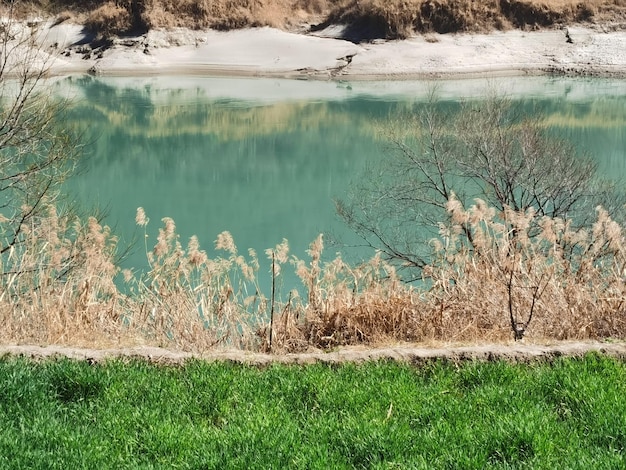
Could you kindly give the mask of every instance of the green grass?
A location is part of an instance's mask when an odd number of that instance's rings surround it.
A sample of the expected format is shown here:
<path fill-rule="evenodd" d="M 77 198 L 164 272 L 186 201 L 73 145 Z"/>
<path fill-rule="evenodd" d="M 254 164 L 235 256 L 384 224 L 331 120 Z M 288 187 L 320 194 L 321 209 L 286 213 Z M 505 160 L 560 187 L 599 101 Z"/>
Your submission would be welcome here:
<path fill-rule="evenodd" d="M 159 366 L 141 362 L 112 361 L 96 365 L 64 359 L 40 362 L 8 357 L 0 360 L 0 468 L 92 469 L 113 468 L 276 468 L 385 468 L 539 468 L 626 469 L 626 362 L 591 354 L 583 359 L 560 359 L 551 364 L 519 365 L 471 362 L 460 366 L 439 361 L 418 367 L 388 362 L 363 364 L 294 366 L 274 365 L 264 368 L 224 363 L 189 362 L 181 366 Z"/>

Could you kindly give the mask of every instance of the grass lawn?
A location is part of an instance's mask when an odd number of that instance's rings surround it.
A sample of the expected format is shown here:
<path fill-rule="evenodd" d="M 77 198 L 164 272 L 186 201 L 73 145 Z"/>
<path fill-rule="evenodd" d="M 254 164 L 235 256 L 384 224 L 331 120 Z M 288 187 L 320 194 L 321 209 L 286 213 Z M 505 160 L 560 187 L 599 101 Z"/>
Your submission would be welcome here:
<path fill-rule="evenodd" d="M 418 366 L 388 362 L 362 364 L 254 367 L 227 363 L 188 362 L 180 366 L 157 366 L 146 362 L 113 360 L 95 365 L 67 359 L 36 361 L 12 357 L 0 358 L 0 468 L 49 469 L 158 468 L 259 469 L 422 468 L 537 468 L 626 469 L 626 362 L 590 354 L 583 359 L 565 359 L 528 365 L 472 362 L 457 365 L 444 361 Z"/>

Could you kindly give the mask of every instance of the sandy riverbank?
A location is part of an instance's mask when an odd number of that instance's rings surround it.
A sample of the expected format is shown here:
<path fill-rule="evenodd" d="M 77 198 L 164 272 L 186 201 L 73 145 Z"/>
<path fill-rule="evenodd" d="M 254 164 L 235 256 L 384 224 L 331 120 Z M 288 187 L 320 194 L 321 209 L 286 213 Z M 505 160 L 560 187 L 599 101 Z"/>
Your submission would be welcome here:
<path fill-rule="evenodd" d="M 142 36 L 116 39 L 106 44 L 94 43 L 81 26 L 65 23 L 53 26 L 49 23 L 40 28 L 39 36 L 42 51 L 52 57 L 50 71 L 54 75 L 85 73 L 134 76 L 147 74 L 252 76 L 331 79 L 386 79 L 451 78 L 551 74 L 626 77 L 626 31 L 604 31 L 599 27 L 589 28 L 577 27 L 529 32 L 515 30 L 485 34 L 433 34 L 395 41 L 379 41 L 357 44 L 332 37 L 339 35 L 338 28 L 330 28 L 315 35 L 290 33 L 266 27 L 225 32 L 178 29 L 152 31 Z"/>

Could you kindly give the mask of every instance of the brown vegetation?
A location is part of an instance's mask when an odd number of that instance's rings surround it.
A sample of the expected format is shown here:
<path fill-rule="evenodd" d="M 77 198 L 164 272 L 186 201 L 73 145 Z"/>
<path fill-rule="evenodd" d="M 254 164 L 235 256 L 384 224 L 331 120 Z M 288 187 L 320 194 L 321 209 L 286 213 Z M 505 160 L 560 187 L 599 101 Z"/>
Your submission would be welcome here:
<path fill-rule="evenodd" d="M 480 201 L 465 211 L 454 197 L 448 203 L 448 222 L 442 223 L 440 236 L 432 241 L 433 261 L 424 271 L 424 284 L 415 288 L 397 280 L 394 268 L 377 256 L 361 266 L 349 266 L 339 257 L 329 262 L 321 262 L 323 245 L 321 236 L 311 244 L 307 262 L 289 255 L 286 241 L 265 252 L 273 267 L 269 276 L 274 280 L 292 265 L 302 282 L 302 288 L 283 295 L 264 294 L 259 286 L 259 261 L 256 253 L 240 254 L 227 231 L 218 236 L 215 247 L 226 255 L 212 259 L 199 246 L 195 236 L 183 247 L 171 219 L 165 219 L 153 247 L 146 246 L 150 269 L 148 273 L 119 272 L 114 263 L 116 241 L 110 230 L 91 218 L 84 224 L 79 219 L 57 214 L 53 208 L 28 229 L 26 243 L 3 256 L 0 296 L 0 342 L 84 346 L 151 345 L 198 352 L 221 346 L 252 350 L 295 351 L 351 344 L 373 344 L 383 342 L 488 342 L 512 340 L 514 328 L 524 327 L 523 334 L 534 340 L 622 338 L 626 337 L 626 240 L 622 228 L 599 207 L 596 221 L 589 230 L 574 230 L 568 220 L 506 209 L 502 214 Z M 144 227 L 148 220 L 140 208 L 136 221 Z M 472 231 L 472 246 L 459 233 Z M 540 234 L 529 236 L 532 227 L 540 227 Z"/>
<path fill-rule="evenodd" d="M 435 32 L 440 33 L 488 31 L 493 29 L 526 28 L 537 28 L 590 20 L 598 12 L 616 8 L 616 2 L 595 1 L 591 2 L 567 1 L 503 0 L 464 1 L 452 0 L 412 0 L 401 2 L 387 2 L 380 0 L 348 2 L 333 9 L 329 19 L 333 22 L 345 23 L 377 33 L 381 37 L 403 38 L 418 32 Z"/>
<path fill-rule="evenodd" d="M 597 20 L 602 21 L 616 20 L 623 23 L 626 16 L 626 3 L 622 0 L 594 0 L 583 2 L 579 0 L 321 0 L 94 0 L 87 1 L 70 0 L 32 0 L 21 4 L 22 11 L 38 9 L 67 18 L 70 13 L 95 31 L 105 35 L 143 32 L 152 28 L 186 27 L 191 28 L 211 28 L 225 30 L 245 27 L 268 26 L 291 29 L 314 25 L 319 28 L 332 23 L 345 24 L 348 28 L 347 35 L 364 38 L 404 38 L 416 33 L 433 32 L 443 33 L 515 28 L 537 28 Z"/>

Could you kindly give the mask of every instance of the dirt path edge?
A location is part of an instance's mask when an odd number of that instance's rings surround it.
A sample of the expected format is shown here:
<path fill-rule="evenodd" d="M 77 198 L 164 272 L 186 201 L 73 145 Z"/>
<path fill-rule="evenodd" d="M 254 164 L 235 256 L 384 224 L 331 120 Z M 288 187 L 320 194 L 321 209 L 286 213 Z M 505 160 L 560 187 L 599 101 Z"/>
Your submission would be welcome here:
<path fill-rule="evenodd" d="M 265 354 L 234 350 L 220 350 L 199 354 L 145 346 L 114 349 L 88 349 L 59 346 L 0 345 L 0 357 L 19 356 L 37 360 L 62 357 L 94 363 L 104 362 L 109 359 L 142 359 L 152 363 L 173 364 L 181 364 L 192 359 L 196 359 L 214 362 L 231 362 L 252 365 L 284 364 L 341 363 L 347 362 L 358 363 L 369 361 L 388 360 L 417 364 L 443 359 L 458 362 L 477 360 L 482 361 L 490 361 L 503 360 L 513 362 L 549 361 L 559 357 L 580 357 L 592 352 L 621 359 L 626 359 L 626 341 L 621 340 L 613 342 L 565 342 L 547 345 L 517 343 L 505 345 L 499 344 L 457 347 L 431 348 L 404 345 L 400 346 L 371 348 L 359 347 L 349 347 L 330 352 L 319 351 L 295 354 Z"/>

